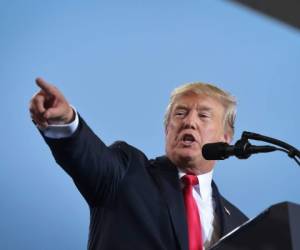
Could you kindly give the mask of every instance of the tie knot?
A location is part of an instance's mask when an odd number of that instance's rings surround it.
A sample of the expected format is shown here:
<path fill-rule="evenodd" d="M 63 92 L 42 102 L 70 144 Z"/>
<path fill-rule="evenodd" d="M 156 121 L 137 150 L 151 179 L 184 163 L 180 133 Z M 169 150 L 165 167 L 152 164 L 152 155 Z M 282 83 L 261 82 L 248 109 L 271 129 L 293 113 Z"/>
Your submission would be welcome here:
<path fill-rule="evenodd" d="M 185 175 L 181 178 L 185 185 L 188 186 L 188 185 L 193 186 L 198 184 L 199 183 L 198 180 L 197 176 L 188 174 L 186 175 Z"/>

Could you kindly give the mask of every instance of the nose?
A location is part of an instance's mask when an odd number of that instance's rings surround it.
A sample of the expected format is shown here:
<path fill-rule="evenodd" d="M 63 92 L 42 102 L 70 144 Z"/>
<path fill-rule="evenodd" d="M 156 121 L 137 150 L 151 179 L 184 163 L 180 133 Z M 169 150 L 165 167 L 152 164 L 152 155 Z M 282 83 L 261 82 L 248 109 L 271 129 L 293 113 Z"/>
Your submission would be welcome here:
<path fill-rule="evenodd" d="M 193 111 L 190 111 L 186 116 L 183 121 L 183 125 L 185 129 L 196 129 L 197 127 L 197 113 Z"/>

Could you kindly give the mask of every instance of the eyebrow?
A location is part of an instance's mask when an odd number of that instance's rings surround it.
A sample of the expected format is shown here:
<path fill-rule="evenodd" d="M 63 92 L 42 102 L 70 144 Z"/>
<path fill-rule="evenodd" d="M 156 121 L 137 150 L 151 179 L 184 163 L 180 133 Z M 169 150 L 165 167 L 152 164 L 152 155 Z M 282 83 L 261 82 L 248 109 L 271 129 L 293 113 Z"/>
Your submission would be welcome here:
<path fill-rule="evenodd" d="M 204 111 L 210 111 L 214 110 L 210 107 L 204 106 L 199 107 L 201 108 L 197 108 L 197 110 Z"/>
<path fill-rule="evenodd" d="M 174 110 L 179 109 L 187 109 L 188 108 L 187 105 L 176 105 L 174 108 Z"/>
<path fill-rule="evenodd" d="M 203 105 L 199 107 L 197 107 L 198 112 L 199 111 L 211 111 L 212 109 L 213 108 Z M 183 109 L 188 109 L 188 106 L 183 104 L 177 104 L 179 105 L 175 106 L 174 110 Z"/>

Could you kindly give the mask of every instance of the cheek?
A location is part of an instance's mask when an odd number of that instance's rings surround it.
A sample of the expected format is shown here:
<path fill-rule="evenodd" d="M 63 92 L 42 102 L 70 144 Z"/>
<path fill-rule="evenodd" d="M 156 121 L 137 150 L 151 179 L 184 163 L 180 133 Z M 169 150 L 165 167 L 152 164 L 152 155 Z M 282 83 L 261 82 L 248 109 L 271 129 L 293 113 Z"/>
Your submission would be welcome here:
<path fill-rule="evenodd" d="M 167 128 L 166 130 L 166 134 L 165 139 L 166 137 L 166 142 L 168 145 L 172 145 L 176 144 L 177 137 L 176 126 L 175 127 L 173 123 L 170 123 Z"/>
<path fill-rule="evenodd" d="M 207 127 L 201 131 L 201 139 L 202 137 L 204 141 L 216 141 L 223 140 L 224 138 L 224 136 L 223 129 L 218 126 L 209 126 L 211 127 Z"/>
<path fill-rule="evenodd" d="M 175 143 L 176 139 L 176 137 L 174 131 L 171 130 L 170 132 L 169 130 L 166 136 L 167 143 L 170 145 L 173 145 Z"/>

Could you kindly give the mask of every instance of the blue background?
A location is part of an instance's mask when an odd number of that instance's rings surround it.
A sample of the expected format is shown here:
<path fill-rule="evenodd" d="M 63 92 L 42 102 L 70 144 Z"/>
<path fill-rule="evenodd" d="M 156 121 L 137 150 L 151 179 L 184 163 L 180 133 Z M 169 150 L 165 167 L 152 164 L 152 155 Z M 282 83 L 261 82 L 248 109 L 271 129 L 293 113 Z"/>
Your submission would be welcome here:
<path fill-rule="evenodd" d="M 31 97 L 38 89 L 33 80 L 39 75 L 58 86 L 99 136 L 108 144 L 121 139 L 143 150 L 150 158 L 164 153 L 164 142 L 163 117 L 170 93 L 174 87 L 193 80 L 213 83 L 231 92 L 239 101 L 235 140 L 239 138 L 243 130 L 253 131 L 283 140 L 299 148 L 299 82 L 300 32 L 283 24 L 226 1 L 180 1 L 176 0 L 158 1 L 80 1 L 76 0 L 54 1 L 17 1 L 0 0 L 0 77 L 1 87 L 0 110 L 1 114 L 0 171 L 0 249 L 15 250 L 19 249 L 44 250 L 86 249 L 89 215 L 88 207 L 70 179 L 55 163 L 49 151 L 29 117 L 28 104 Z M 218 163 L 215 172 L 215 179 L 222 193 L 252 218 L 271 204 L 287 200 L 300 203 L 299 180 L 300 168 L 282 152 L 256 155 L 245 161 L 232 158 Z"/>

